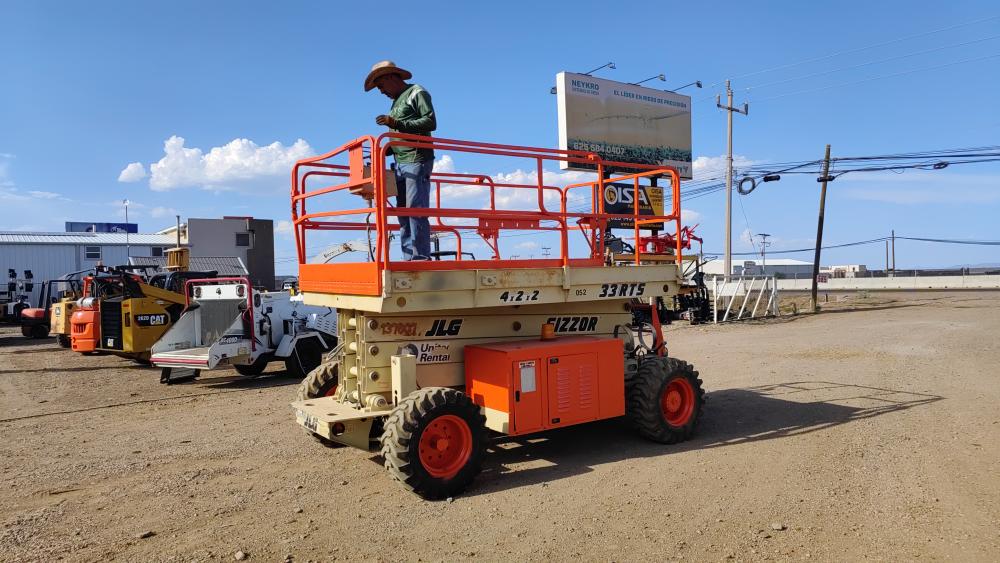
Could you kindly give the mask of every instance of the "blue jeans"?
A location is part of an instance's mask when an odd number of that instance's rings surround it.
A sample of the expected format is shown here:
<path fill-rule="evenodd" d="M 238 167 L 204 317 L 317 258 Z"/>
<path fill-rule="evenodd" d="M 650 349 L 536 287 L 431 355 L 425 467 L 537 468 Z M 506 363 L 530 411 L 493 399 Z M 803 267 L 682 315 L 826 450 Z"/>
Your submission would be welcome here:
<path fill-rule="evenodd" d="M 433 166 L 433 159 L 421 162 L 411 163 L 396 163 L 395 168 L 397 191 L 396 208 L 429 208 L 430 190 L 430 178 Z M 430 259 L 430 226 L 428 217 L 415 217 L 399 216 L 401 245 L 404 260 L 425 259 Z"/>

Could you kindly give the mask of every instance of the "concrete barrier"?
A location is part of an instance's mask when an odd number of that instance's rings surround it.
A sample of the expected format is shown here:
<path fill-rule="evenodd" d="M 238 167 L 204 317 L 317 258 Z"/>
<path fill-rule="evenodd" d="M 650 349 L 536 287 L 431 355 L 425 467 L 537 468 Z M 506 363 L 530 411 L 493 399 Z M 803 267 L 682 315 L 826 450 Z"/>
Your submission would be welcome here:
<path fill-rule="evenodd" d="M 894 290 L 1000 290 L 1000 275 L 969 275 L 967 276 L 927 276 L 905 277 L 865 278 L 831 278 L 826 282 L 818 283 L 818 291 Z M 778 279 L 778 289 L 782 291 L 811 291 L 811 279 Z"/>

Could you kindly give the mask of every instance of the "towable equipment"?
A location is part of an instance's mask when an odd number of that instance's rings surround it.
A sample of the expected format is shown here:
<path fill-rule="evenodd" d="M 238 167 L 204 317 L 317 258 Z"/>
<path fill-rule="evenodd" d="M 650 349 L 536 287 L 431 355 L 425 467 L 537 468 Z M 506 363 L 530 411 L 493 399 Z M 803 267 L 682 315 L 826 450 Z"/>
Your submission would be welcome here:
<path fill-rule="evenodd" d="M 186 308 L 175 323 L 152 348 L 151 362 L 161 369 L 161 383 L 172 383 L 179 380 L 196 378 L 204 371 L 231 366 L 242 376 L 261 375 L 270 361 L 283 360 L 288 374 L 300 380 L 321 363 L 323 355 L 336 345 L 336 312 L 329 308 L 304 305 L 300 296 L 294 296 L 287 292 L 256 292 L 246 278 L 219 278 L 188 281 L 185 291 L 187 298 Z"/>

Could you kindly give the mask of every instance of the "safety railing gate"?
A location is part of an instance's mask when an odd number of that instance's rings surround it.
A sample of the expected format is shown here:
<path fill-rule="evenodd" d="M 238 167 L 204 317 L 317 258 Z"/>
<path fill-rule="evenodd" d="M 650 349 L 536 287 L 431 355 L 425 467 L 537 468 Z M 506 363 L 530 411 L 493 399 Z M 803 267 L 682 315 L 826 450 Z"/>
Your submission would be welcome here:
<path fill-rule="evenodd" d="M 325 154 L 299 161 L 292 170 L 291 187 L 292 218 L 300 271 L 300 287 L 305 291 L 381 296 L 384 270 L 453 270 L 534 268 L 605 265 L 605 235 L 610 221 L 628 219 L 634 248 L 640 249 L 640 229 L 653 225 L 676 234 L 676 247 L 671 249 L 671 256 L 679 265 L 682 260 L 681 235 L 680 182 L 675 168 L 605 161 L 590 152 L 524 147 L 390 133 L 378 137 L 364 136 Z M 444 153 L 472 154 L 480 158 L 503 157 L 529 163 L 532 179 L 522 183 L 502 182 L 492 176 L 439 171 L 431 174 L 431 205 L 427 208 L 402 208 L 391 204 L 386 182 L 388 158 L 394 147 L 433 149 Z M 398 231 L 397 217 L 428 217 L 432 233 L 453 236 L 457 244 L 451 260 L 406 262 L 390 258 L 389 235 Z M 306 236 L 317 231 L 366 232 L 371 246 L 367 262 L 309 264 L 307 259 Z M 665 180 L 664 195 L 670 197 L 670 210 L 660 215 L 640 213 L 639 197 L 634 198 L 633 208 L 622 214 L 604 210 L 604 190 L 613 184 L 630 186 L 637 194 L 641 186 L 656 185 L 657 178 Z M 558 237 L 558 253 L 551 258 L 517 259 L 500 251 L 500 232 L 551 233 Z M 544 164 L 586 164 L 594 170 L 596 179 L 562 187 L 545 184 Z M 490 249 L 487 259 L 464 259 L 463 241 L 470 236 L 480 239 Z M 522 192 L 529 208 L 504 208 L 497 191 Z M 480 207 L 463 206 L 464 194 L 478 193 L 487 194 L 487 203 Z M 569 241 L 570 235 L 583 236 L 584 252 L 571 257 Z M 328 199 L 361 193 L 366 195 L 360 207 L 361 198 L 333 201 Z M 445 187 L 452 189 L 450 197 L 441 197 Z M 571 197 L 581 204 L 575 209 L 570 208 Z M 634 263 L 639 265 L 641 252 L 635 252 Z M 309 186 L 309 180 L 327 185 Z"/>
<path fill-rule="evenodd" d="M 747 277 L 741 276 L 732 278 L 727 282 L 714 277 L 712 285 L 713 319 L 715 323 L 775 316 L 779 316 L 779 291 L 776 277 Z"/>

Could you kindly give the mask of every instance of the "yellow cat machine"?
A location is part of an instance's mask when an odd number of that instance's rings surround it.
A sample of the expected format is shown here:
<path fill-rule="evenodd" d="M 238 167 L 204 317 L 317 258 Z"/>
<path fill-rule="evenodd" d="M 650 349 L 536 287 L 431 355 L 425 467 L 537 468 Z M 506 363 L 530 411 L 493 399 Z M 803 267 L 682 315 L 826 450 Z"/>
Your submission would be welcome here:
<path fill-rule="evenodd" d="M 337 308 L 338 345 L 302 383 L 292 406 L 298 423 L 321 440 L 380 452 L 389 476 L 426 499 L 448 497 L 463 490 L 479 473 L 489 442 L 545 432 L 558 441 L 558 428 L 626 416 L 639 435 L 662 445 L 688 440 L 695 432 L 704 401 L 701 379 L 689 363 L 669 356 L 661 324 L 665 299 L 679 293 L 683 282 L 679 174 L 671 167 L 605 161 L 596 154 L 575 150 L 539 149 L 391 133 L 355 140 L 334 151 L 296 163 L 292 176 L 292 216 L 299 262 L 299 284 L 305 304 Z M 485 175 L 432 173 L 430 207 L 412 209 L 389 204 L 385 156 L 402 147 L 437 150 L 447 154 L 473 153 L 477 161 L 503 157 L 518 162 L 493 163 L 494 169 L 526 169 L 539 171 L 527 184 Z M 393 247 L 390 235 L 418 217 L 429 219 L 431 233 L 449 238 L 454 251 L 430 252 L 429 259 L 405 261 Z M 366 261 L 307 263 L 308 243 L 359 232 L 369 233 L 370 249 Z M 596 173 L 593 181 L 561 187 L 545 185 L 544 164 L 588 165 Z M 672 247 L 643 245 L 640 229 L 673 230 Z M 632 253 L 608 247 L 606 234 L 613 229 L 625 230 L 621 238 L 631 241 Z M 487 259 L 465 259 L 470 240 L 488 253 Z M 585 448 L 614 450 L 618 444 L 587 441 Z M 628 201 L 625 209 L 613 210 L 605 201 Z M 526 249 L 548 249 L 553 251 L 525 257 Z"/>
<path fill-rule="evenodd" d="M 99 337 L 96 350 L 128 358 L 142 364 L 148 364 L 152 347 L 180 316 L 185 306 L 184 285 L 188 279 L 216 278 L 216 272 L 173 272 L 155 275 L 146 282 L 143 278 L 124 269 L 117 269 L 112 272 L 94 277 L 92 281 L 93 287 L 90 293 L 98 302 Z"/>
<path fill-rule="evenodd" d="M 59 278 L 43 282 L 38 304 L 36 308 L 28 308 L 21 311 L 21 330 L 23 335 L 30 338 L 44 338 L 54 333 L 60 346 L 66 348 L 70 348 L 71 318 L 77 300 L 83 296 L 81 274 L 92 271 L 88 269 L 63 275 Z"/>

